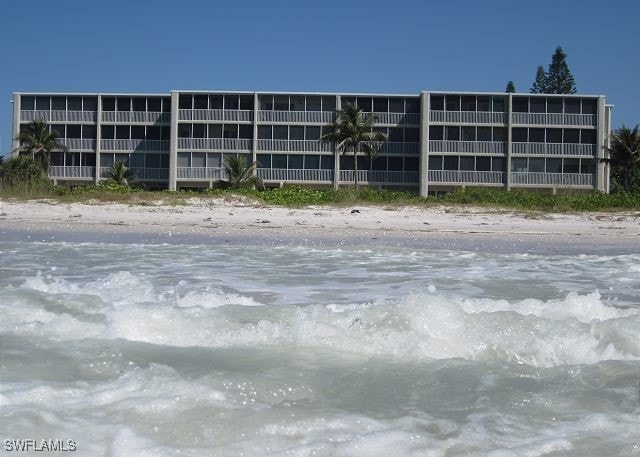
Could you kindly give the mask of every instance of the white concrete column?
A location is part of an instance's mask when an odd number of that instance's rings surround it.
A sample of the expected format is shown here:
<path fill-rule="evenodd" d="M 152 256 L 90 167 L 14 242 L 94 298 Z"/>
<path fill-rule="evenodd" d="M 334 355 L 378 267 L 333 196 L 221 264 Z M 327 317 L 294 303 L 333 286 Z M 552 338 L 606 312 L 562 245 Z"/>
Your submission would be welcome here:
<path fill-rule="evenodd" d="M 606 172 L 607 168 L 605 163 L 601 160 L 604 156 L 605 152 L 604 148 L 606 145 L 608 136 L 605 107 L 605 100 L 603 96 L 599 96 L 597 103 L 597 123 L 596 156 L 596 160 L 595 189 L 601 192 L 607 192 L 606 179 Z"/>
<path fill-rule="evenodd" d="M 611 146 L 612 122 L 612 115 L 613 105 L 605 105 L 606 120 L 605 125 L 605 138 L 604 143 L 607 151 Z M 606 163 L 604 164 L 605 174 L 605 192 L 610 194 L 610 174 L 611 168 L 610 164 Z M 603 150 L 603 157 L 609 157 L 609 153 Z"/>
<path fill-rule="evenodd" d="M 169 173 L 169 191 L 176 191 L 177 187 L 177 153 L 178 131 L 178 119 L 179 93 L 175 91 L 171 91 L 171 97 L 170 142 Z"/>
<path fill-rule="evenodd" d="M 12 102 L 13 104 L 13 121 L 12 128 L 11 149 L 10 154 L 13 158 L 18 155 L 19 151 L 18 151 L 20 144 L 17 138 L 18 138 L 20 130 L 20 121 L 21 99 L 21 95 L 18 93 L 14 93 Z"/>
<path fill-rule="evenodd" d="M 334 143 L 334 189 L 338 190 L 340 181 L 340 159 L 338 151 L 336 150 L 336 146 Z M 341 96 L 337 94 L 336 99 L 336 109 L 341 109 Z"/>
<path fill-rule="evenodd" d="M 258 130 L 258 112 L 259 104 L 258 106 L 259 100 L 258 94 L 256 91 L 254 94 L 253 125 L 252 148 L 252 162 L 257 162 L 257 152 Z M 257 174 L 257 169 L 255 173 Z"/>
<path fill-rule="evenodd" d="M 429 154 L 429 127 L 430 105 L 430 94 L 427 92 L 422 92 L 420 100 L 420 147 L 419 170 L 419 195 L 422 197 L 427 197 L 429 188 L 428 170 Z"/>
<path fill-rule="evenodd" d="M 102 95 L 98 93 L 97 98 L 96 138 L 95 169 L 94 183 L 97 185 L 99 183 L 101 175 L 100 171 L 101 151 L 101 143 L 102 107 Z"/>
<path fill-rule="evenodd" d="M 512 181 L 511 172 L 512 148 L 512 112 L 513 94 L 509 92 L 507 100 L 507 140 L 506 171 L 506 177 L 505 186 L 507 191 L 511 190 Z"/>

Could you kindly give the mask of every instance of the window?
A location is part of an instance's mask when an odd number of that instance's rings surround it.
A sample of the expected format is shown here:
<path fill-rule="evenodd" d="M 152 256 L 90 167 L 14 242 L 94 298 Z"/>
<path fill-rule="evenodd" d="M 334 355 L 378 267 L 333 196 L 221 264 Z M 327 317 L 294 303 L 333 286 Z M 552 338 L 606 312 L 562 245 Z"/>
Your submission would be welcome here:
<path fill-rule="evenodd" d="M 572 114 L 579 114 L 581 110 L 580 101 L 580 99 L 576 98 L 568 98 L 566 99 L 565 100 L 565 113 Z"/>
<path fill-rule="evenodd" d="M 446 98 L 446 110 L 449 111 L 460 111 L 460 96 L 454 95 L 447 95 Z"/>
<path fill-rule="evenodd" d="M 194 167 L 198 167 L 202 168 L 205 167 L 205 163 L 206 155 L 205 153 L 198 153 L 194 152 L 193 154 L 192 152 L 191 166 Z"/>
<path fill-rule="evenodd" d="M 387 169 L 387 157 L 385 156 L 377 156 L 373 161 L 371 165 L 373 170 L 382 171 L 386 171 Z"/>
<path fill-rule="evenodd" d="M 343 96 L 345 97 L 341 97 L 341 104 L 342 108 L 344 108 L 349 105 L 356 105 L 356 97 L 349 97 Z"/>
<path fill-rule="evenodd" d="M 192 109 L 193 105 L 192 104 L 192 98 L 191 94 L 179 94 L 179 109 Z"/>
<path fill-rule="evenodd" d="M 492 162 L 492 171 L 497 172 L 504 172 L 505 170 L 505 161 L 503 158 L 499 157 L 493 157 L 491 158 Z"/>
<path fill-rule="evenodd" d="M 389 129 L 389 136 L 388 138 L 389 142 L 402 142 L 403 140 L 403 130 L 401 127 L 397 127 L 393 128 L 394 127 L 390 128 Z"/>
<path fill-rule="evenodd" d="M 455 171 L 459 170 L 458 169 L 458 160 L 459 160 L 458 156 L 444 156 L 444 162 L 443 166 L 444 170 Z"/>
<path fill-rule="evenodd" d="M 146 154 L 145 161 L 145 167 L 148 168 L 160 168 L 160 155 L 158 154 Z"/>
<path fill-rule="evenodd" d="M 168 126 L 165 126 L 161 127 L 161 139 L 166 141 L 170 140 L 170 136 L 171 128 Z"/>
<path fill-rule="evenodd" d="M 208 127 L 208 138 L 222 138 L 222 125 L 220 124 L 209 124 Z"/>
<path fill-rule="evenodd" d="M 100 159 L 100 166 L 103 167 L 109 167 L 114 164 L 114 159 L 113 154 L 101 154 Z"/>
<path fill-rule="evenodd" d="M 405 157 L 405 171 L 418 171 L 419 167 L 419 161 L 417 157 Z"/>
<path fill-rule="evenodd" d="M 67 102 L 67 109 L 71 111 L 82 111 L 80 110 L 89 111 L 97 111 L 97 99 L 94 97 L 68 97 Z"/>
<path fill-rule="evenodd" d="M 447 126 L 446 128 L 445 126 L 446 134 L 446 139 L 452 141 L 459 141 L 460 139 L 460 127 L 456 126 Z"/>
<path fill-rule="evenodd" d="M 167 112 L 167 113 L 171 112 L 171 98 L 167 97 L 162 99 L 162 112 Z"/>
<path fill-rule="evenodd" d="M 352 170 L 354 169 L 354 165 L 353 156 L 346 156 L 342 155 L 341 157 L 340 155 L 340 169 L 343 170 Z"/>
<path fill-rule="evenodd" d="M 463 127 L 462 128 L 462 139 L 465 141 L 476 141 L 476 128 L 472 126 L 465 126 Z"/>
<path fill-rule="evenodd" d="M 59 124 L 55 124 L 50 126 L 50 130 L 53 131 L 57 131 L 58 133 L 59 138 L 66 138 L 65 127 L 65 125 Z"/>
<path fill-rule="evenodd" d="M 193 105 L 194 109 L 208 109 L 208 98 L 210 98 L 206 95 L 198 94 L 200 95 L 194 95 L 193 100 Z"/>
<path fill-rule="evenodd" d="M 444 127 L 442 126 L 430 126 L 429 129 L 429 140 L 439 141 L 444 140 Z"/>
<path fill-rule="evenodd" d="M 51 109 L 53 110 L 57 110 L 62 111 L 66 110 L 66 99 L 65 97 L 57 96 L 53 96 L 51 99 Z"/>
<path fill-rule="evenodd" d="M 370 170 L 371 168 L 371 160 L 366 156 L 360 156 L 358 157 L 357 158 L 358 170 Z"/>
<path fill-rule="evenodd" d="M 562 171 L 562 159 L 558 159 L 554 158 L 555 159 L 548 158 L 550 159 L 546 159 L 546 172 L 549 173 L 561 173 Z"/>
<path fill-rule="evenodd" d="M 189 152 L 178 152 L 177 155 L 177 167 L 190 167 L 190 161 L 191 157 Z"/>
<path fill-rule="evenodd" d="M 131 99 L 128 97 L 118 97 L 117 100 L 117 111 L 122 112 L 127 112 L 131 110 Z"/>
<path fill-rule="evenodd" d="M 269 154 L 258 154 L 257 157 L 257 161 L 259 165 L 260 168 L 271 168 L 271 155 Z"/>
<path fill-rule="evenodd" d="M 157 97 L 147 98 L 147 108 L 149 112 L 161 112 L 161 99 Z"/>
<path fill-rule="evenodd" d="M 391 171 L 403 171 L 403 158 L 401 157 L 388 157 L 388 170 Z"/>
<path fill-rule="evenodd" d="M 276 140 L 287 140 L 288 138 L 288 127 L 286 126 L 273 126 L 273 139 Z"/>
<path fill-rule="evenodd" d="M 491 171 L 491 157 L 483 157 L 479 156 L 477 157 L 476 158 L 476 170 L 479 171 Z"/>
<path fill-rule="evenodd" d="M 146 138 L 150 140 L 160 140 L 161 138 L 161 127 L 157 126 L 147 126 Z"/>
<path fill-rule="evenodd" d="M 272 126 L 258 126 L 258 138 L 261 139 L 272 139 Z"/>
<path fill-rule="evenodd" d="M 115 111 L 115 97 L 104 97 L 102 103 L 102 110 L 105 111 Z"/>
<path fill-rule="evenodd" d="M 236 124 L 224 124 L 223 127 L 223 138 L 228 139 L 237 139 L 238 137 L 238 125 Z M 226 106 L 226 99 L 225 101 L 225 108 Z"/>
<path fill-rule="evenodd" d="M 47 111 L 50 110 L 50 97 L 46 96 L 36 96 L 36 110 L 43 110 Z"/>
<path fill-rule="evenodd" d="M 512 141 L 515 142 L 527 142 L 527 129 L 525 128 L 513 128 L 512 131 Z"/>
<path fill-rule="evenodd" d="M 252 95 L 240 95 L 240 109 L 243 110 L 253 110 L 254 108 L 254 96 Z"/>
<path fill-rule="evenodd" d="M 114 161 L 117 162 L 123 162 L 128 168 L 129 164 L 129 154 L 125 153 L 119 153 L 121 154 L 116 153 L 115 155 L 114 153 Z"/>
<path fill-rule="evenodd" d="M 477 98 L 477 111 L 486 112 L 492 111 L 491 110 L 491 97 L 480 96 L 478 97 Z"/>
<path fill-rule="evenodd" d="M 239 106 L 239 96 L 237 95 L 224 95 L 224 109 L 227 110 L 238 110 Z"/>
<path fill-rule="evenodd" d="M 252 139 L 253 137 L 253 126 L 251 125 L 239 125 L 239 138 L 242 139 Z"/>
<path fill-rule="evenodd" d="M 321 156 L 321 169 L 334 169 L 335 164 L 335 160 L 334 156 Z"/>
<path fill-rule="evenodd" d="M 187 138 L 191 137 L 191 124 L 178 124 L 178 137 L 181 138 Z"/>
<path fill-rule="evenodd" d="M 273 110 L 273 96 L 271 95 L 260 95 L 259 98 L 259 109 L 262 110 Z"/>
<path fill-rule="evenodd" d="M 582 114 L 596 114 L 597 108 L 597 104 L 596 100 L 590 99 L 582 99 Z"/>
<path fill-rule="evenodd" d="M 507 140 L 507 128 L 501 127 L 493 127 L 493 141 L 498 142 L 503 142 Z"/>
<path fill-rule="evenodd" d="M 418 98 L 405 98 L 406 113 L 419 113 L 420 111 L 420 99 Z"/>
<path fill-rule="evenodd" d="M 532 97 L 530 100 L 530 112 L 533 113 L 545 113 L 546 111 L 546 105 L 545 98 L 543 97 Z"/>
<path fill-rule="evenodd" d="M 358 97 L 357 100 L 357 104 L 363 111 L 368 112 L 372 112 L 372 108 L 373 106 L 371 97 Z"/>
<path fill-rule="evenodd" d="M 416 143 L 420 141 L 419 138 L 419 129 L 417 128 L 405 128 L 405 142 L 412 142 Z"/>
<path fill-rule="evenodd" d="M 274 110 L 281 111 L 289 111 L 289 99 L 288 95 L 275 95 L 274 98 Z"/>
<path fill-rule="evenodd" d="M 307 155 L 305 156 L 304 157 L 304 168 L 307 169 L 312 169 L 316 170 L 320 168 L 320 156 L 316 155 Z"/>
<path fill-rule="evenodd" d="M 527 113 L 529 110 L 528 105 L 529 99 L 526 97 L 513 97 L 512 102 L 512 108 L 513 112 L 518 112 Z"/>
<path fill-rule="evenodd" d="M 116 127 L 116 139 L 129 139 L 130 137 L 130 126 L 126 125 L 119 125 L 117 126 Z"/>
<path fill-rule="evenodd" d="M 308 126 L 306 128 L 305 135 L 305 139 L 308 140 L 312 140 L 316 141 L 320 139 L 321 135 L 321 132 L 320 127 L 316 127 Z"/>
<path fill-rule="evenodd" d="M 294 111 L 305 111 L 305 97 L 303 96 L 297 95 L 295 96 L 291 96 L 290 101 L 291 110 Z"/>
<path fill-rule="evenodd" d="M 595 130 L 587 129 L 582 129 L 581 132 L 581 141 L 579 141 L 583 144 L 596 144 L 596 132 Z"/>
<path fill-rule="evenodd" d="M 145 137 L 145 127 L 143 126 L 131 126 L 131 138 L 134 139 L 144 139 Z"/>
<path fill-rule="evenodd" d="M 404 99 L 402 98 L 395 98 L 395 97 L 389 99 L 389 112 L 396 113 L 404 113 Z"/>
<path fill-rule="evenodd" d="M 195 138 L 206 138 L 207 136 L 207 125 L 205 124 L 194 124 L 192 130 L 192 137 Z M 132 133 L 133 135 L 133 131 L 132 129 Z"/>
<path fill-rule="evenodd" d="M 460 170 L 465 171 L 475 171 L 475 157 L 471 156 L 461 156 L 460 159 Z"/>
<path fill-rule="evenodd" d="M 477 140 L 480 141 L 492 141 L 492 132 L 491 127 L 477 127 Z"/>
<path fill-rule="evenodd" d="M 35 108 L 35 97 L 31 96 L 21 96 L 20 100 L 21 106 L 21 110 L 34 110 Z"/>
<path fill-rule="evenodd" d="M 142 153 L 133 153 L 135 154 L 131 154 L 129 164 L 130 167 L 144 167 L 144 154 Z"/>
<path fill-rule="evenodd" d="M 443 168 L 443 156 L 429 156 L 428 166 L 430 170 L 442 170 Z"/>
<path fill-rule="evenodd" d="M 321 111 L 321 97 L 319 96 L 307 96 L 306 99 L 306 110 L 309 111 Z M 334 106 L 335 104 L 335 99 L 334 101 Z"/>
<path fill-rule="evenodd" d="M 287 155 L 283 154 L 273 154 L 272 157 L 272 168 L 285 169 L 287 168 Z"/>
<path fill-rule="evenodd" d="M 288 168 L 291 169 L 303 169 L 303 155 L 295 154 L 297 155 L 289 155 L 288 158 Z"/>
<path fill-rule="evenodd" d="M 114 139 L 115 137 L 115 126 L 111 125 L 105 125 L 101 127 L 101 138 L 106 139 Z"/>
<path fill-rule="evenodd" d="M 545 129 L 543 128 L 530 128 L 529 131 L 529 142 L 544 143 L 545 141 Z"/>
<path fill-rule="evenodd" d="M 430 109 L 436 111 L 443 111 L 444 109 L 444 96 L 442 95 L 431 95 L 430 98 Z"/>
<path fill-rule="evenodd" d="M 546 142 L 549 143 L 562 143 L 562 129 L 556 128 L 549 128 L 551 129 L 546 129 Z"/>
<path fill-rule="evenodd" d="M 576 129 L 564 129 L 563 140 L 564 143 L 579 143 L 579 136 L 580 130 Z"/>
<path fill-rule="evenodd" d="M 221 95 L 212 95 L 209 97 L 210 109 L 223 109 L 223 96 Z"/>
<path fill-rule="evenodd" d="M 331 112 L 335 111 L 336 107 L 336 97 L 332 96 L 323 96 L 322 99 L 322 110 L 325 111 Z M 306 110 L 311 111 L 308 106 Z"/>
<path fill-rule="evenodd" d="M 302 126 L 291 126 L 289 129 L 289 136 L 290 140 L 304 140 L 304 127 Z"/>
<path fill-rule="evenodd" d="M 581 159 L 580 168 L 580 172 L 584 174 L 590 174 L 594 173 L 595 169 L 595 162 L 591 159 Z"/>
<path fill-rule="evenodd" d="M 146 99 L 143 97 L 134 97 L 132 101 L 133 111 L 146 111 Z"/>
<path fill-rule="evenodd" d="M 529 158 L 529 162 L 528 171 L 531 172 L 539 172 L 544 173 L 545 169 L 545 159 L 543 158 Z"/>
<path fill-rule="evenodd" d="M 579 164 L 580 159 L 571 159 L 565 158 L 563 161 L 563 173 L 574 173 L 576 174 L 580 172 L 580 162 Z"/>
<path fill-rule="evenodd" d="M 461 100 L 462 107 L 462 111 L 476 111 L 476 98 L 473 96 L 463 96 Z"/>
<path fill-rule="evenodd" d="M 222 165 L 221 158 L 221 154 L 219 153 L 207 153 L 207 167 L 216 168 L 220 168 Z"/>
<path fill-rule="evenodd" d="M 511 164 L 512 164 L 511 171 L 514 172 L 527 172 L 527 159 L 525 158 L 513 158 Z"/>
<path fill-rule="evenodd" d="M 91 166 L 95 167 L 96 163 L 96 154 L 94 153 L 84 153 L 82 154 L 84 166 Z"/>
<path fill-rule="evenodd" d="M 505 98 L 503 97 L 493 97 L 493 112 L 505 112 Z"/>
<path fill-rule="evenodd" d="M 558 97 L 551 97 L 547 98 L 547 112 L 550 113 L 562 113 L 563 111 L 563 99 Z"/>
<path fill-rule="evenodd" d="M 379 97 L 374 97 L 373 100 L 373 106 L 374 112 L 388 112 L 388 100 L 387 98 Z"/>

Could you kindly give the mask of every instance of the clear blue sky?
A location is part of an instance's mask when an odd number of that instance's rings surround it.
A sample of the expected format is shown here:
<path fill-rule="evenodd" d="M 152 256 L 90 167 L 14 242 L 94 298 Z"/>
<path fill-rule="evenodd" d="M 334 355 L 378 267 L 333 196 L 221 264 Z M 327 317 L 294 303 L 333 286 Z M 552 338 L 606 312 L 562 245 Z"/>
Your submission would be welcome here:
<path fill-rule="evenodd" d="M 10 150 L 12 91 L 137 92 L 167 92 L 172 89 L 307 91 L 340 91 L 417 93 L 422 90 L 503 91 L 508 80 L 514 80 L 518 91 L 529 92 L 538 63 L 546 67 L 557 44 L 564 48 L 580 94 L 607 94 L 609 103 L 615 104 L 614 126 L 640 123 L 640 60 L 638 30 L 640 0 L 585 1 L 422 1 L 418 0 L 370 1 L 326 0 L 322 1 L 266 0 L 204 1 L 187 0 L 31 1 L 4 0 L 0 5 L 0 48 L 2 60 L 0 120 L 1 152 Z"/>

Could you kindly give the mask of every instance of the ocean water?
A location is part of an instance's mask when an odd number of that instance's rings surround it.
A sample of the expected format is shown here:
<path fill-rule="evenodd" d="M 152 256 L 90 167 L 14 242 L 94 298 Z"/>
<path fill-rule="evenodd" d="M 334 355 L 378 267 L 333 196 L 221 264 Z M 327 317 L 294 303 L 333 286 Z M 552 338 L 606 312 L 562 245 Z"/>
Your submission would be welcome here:
<path fill-rule="evenodd" d="M 76 452 L 34 452 L 39 455 L 132 456 L 560 456 L 640 456 L 640 255 L 541 255 L 396 248 L 267 247 L 18 242 L 0 241 L 1 268 L 0 283 L 0 428 L 3 439 L 74 440 Z"/>

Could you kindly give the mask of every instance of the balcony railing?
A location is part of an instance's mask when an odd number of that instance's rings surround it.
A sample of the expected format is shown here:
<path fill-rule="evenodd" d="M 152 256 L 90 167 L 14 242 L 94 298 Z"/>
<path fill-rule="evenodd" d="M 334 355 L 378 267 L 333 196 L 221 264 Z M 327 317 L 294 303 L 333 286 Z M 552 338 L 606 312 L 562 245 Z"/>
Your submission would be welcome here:
<path fill-rule="evenodd" d="M 177 167 L 177 179 L 190 180 L 195 180 L 214 181 L 226 179 L 226 174 L 224 169 L 219 167 Z"/>
<path fill-rule="evenodd" d="M 315 123 L 328 124 L 333 122 L 335 118 L 335 113 L 330 111 L 280 111 L 262 110 L 258 112 L 258 119 L 260 122 L 271 123 Z"/>
<path fill-rule="evenodd" d="M 527 113 L 514 112 L 512 115 L 512 120 L 513 124 L 526 125 L 553 125 L 576 126 L 585 126 L 589 127 L 597 125 L 597 116 L 593 114 L 579 114 Z"/>
<path fill-rule="evenodd" d="M 443 170 L 428 170 L 428 178 L 430 182 L 440 183 L 463 184 L 503 184 L 505 173 L 501 172 L 485 171 L 465 171 Z"/>
<path fill-rule="evenodd" d="M 265 181 L 269 181 L 292 182 L 296 181 L 301 182 L 320 182 L 329 183 L 333 181 L 335 171 L 326 169 L 283 169 L 259 168 L 257 173 L 259 177 Z"/>
<path fill-rule="evenodd" d="M 56 140 L 61 144 L 65 146 L 70 150 L 91 151 L 95 151 L 96 147 L 96 139 L 85 139 L 66 138 Z"/>
<path fill-rule="evenodd" d="M 358 170 L 358 182 L 362 183 L 381 184 L 417 184 L 419 181 L 419 175 L 417 171 L 389 171 L 367 170 Z M 355 170 L 340 170 L 340 182 L 354 182 Z"/>
<path fill-rule="evenodd" d="M 135 179 L 139 181 L 168 181 L 169 172 L 168 168 L 155 168 L 133 167 L 129 167 L 135 174 Z M 110 167 L 100 167 L 100 174 L 101 178 L 107 178 L 109 173 Z"/>
<path fill-rule="evenodd" d="M 103 111 L 102 114 L 102 122 L 111 123 L 161 123 L 166 124 L 170 123 L 170 113 L 164 112 L 145 112 L 139 111 L 125 112 Z"/>
<path fill-rule="evenodd" d="M 210 110 L 206 109 L 196 109 L 192 110 L 182 109 L 178 111 L 178 120 L 183 121 L 220 121 L 243 122 L 253 122 L 253 110 L 230 110 L 214 109 Z"/>
<path fill-rule="evenodd" d="M 266 151 L 285 152 L 289 151 L 302 152 L 308 151 L 309 152 L 333 152 L 333 144 L 314 140 L 269 140 L 259 139 L 257 145 L 257 150 L 262 151 Z"/>
<path fill-rule="evenodd" d="M 505 154 L 505 142 L 463 141 L 435 140 L 429 140 L 429 146 L 430 152 L 441 152 L 468 153 Z"/>
<path fill-rule="evenodd" d="M 95 167 L 91 166 L 50 166 L 48 174 L 50 178 L 61 178 L 84 179 L 93 179 L 95 176 Z"/>
<path fill-rule="evenodd" d="M 593 187 L 594 183 L 594 174 L 550 173 L 520 172 L 513 172 L 511 175 L 511 181 L 513 185 L 533 186 L 538 185 L 543 185 L 561 187 Z"/>
<path fill-rule="evenodd" d="M 466 123 L 473 124 L 506 124 L 508 120 L 506 113 L 494 112 L 459 111 L 430 111 L 429 117 L 430 123 L 449 123 L 462 124 Z"/>
<path fill-rule="evenodd" d="M 588 144 L 572 144 L 568 143 L 564 144 L 550 143 L 513 143 L 513 154 L 520 154 L 543 155 L 565 155 L 596 156 L 596 145 Z"/>
<path fill-rule="evenodd" d="M 252 140 L 248 139 L 228 139 L 214 138 L 210 139 L 190 138 L 178 138 L 178 149 L 189 150 L 197 150 L 220 151 L 230 150 L 239 151 L 251 151 L 252 147 Z"/>
<path fill-rule="evenodd" d="M 47 122 L 76 122 L 95 123 L 97 118 L 97 113 L 94 111 L 72 111 L 56 110 L 52 111 L 46 110 L 38 110 L 34 111 L 20 111 L 20 120 L 23 122 L 27 122 L 41 119 Z"/>
<path fill-rule="evenodd" d="M 106 151 L 132 151 L 136 150 L 153 151 L 169 151 L 169 141 L 165 140 L 161 140 L 123 139 L 106 139 L 100 141 L 101 150 Z"/>

